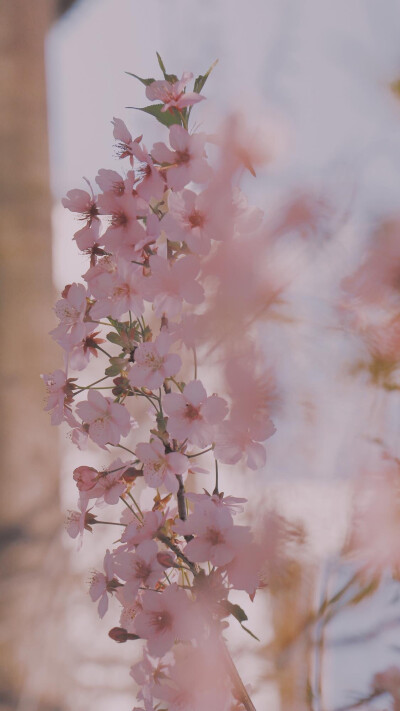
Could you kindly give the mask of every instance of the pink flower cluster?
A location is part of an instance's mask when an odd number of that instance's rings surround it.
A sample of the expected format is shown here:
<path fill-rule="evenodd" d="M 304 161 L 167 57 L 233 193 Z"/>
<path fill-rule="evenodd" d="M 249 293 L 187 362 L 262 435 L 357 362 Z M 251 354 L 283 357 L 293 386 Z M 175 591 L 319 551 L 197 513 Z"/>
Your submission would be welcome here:
<path fill-rule="evenodd" d="M 246 280 L 239 280 L 233 306 L 238 303 L 234 330 L 224 335 L 224 326 L 233 324 L 224 292 L 231 275 L 259 237 L 262 214 L 249 207 L 234 181 L 247 165 L 238 158 L 224 165 L 223 153 L 212 167 L 206 151 L 208 136 L 187 130 L 191 107 L 204 98 L 199 92 L 206 78 L 199 76 L 191 93 L 185 89 L 193 75 L 184 72 L 181 80 L 169 74 L 159 81 L 147 80 L 146 97 L 161 102 L 160 122 L 170 117 L 167 142 L 158 142 L 148 151 L 140 136 L 134 138 L 122 119 L 113 119 L 113 133 L 121 171 L 100 169 L 95 180 L 99 191 L 71 190 L 62 203 L 84 223 L 73 237 L 78 247 L 90 260 L 82 282 L 67 285 L 54 310 L 60 322 L 51 334 L 65 352 L 65 369 L 43 376 L 48 389 L 48 404 L 54 425 L 64 421 L 71 429 L 72 441 L 83 451 L 89 439 L 103 450 L 130 453 L 125 462 L 118 458 L 101 471 L 85 464 L 76 468 L 73 475 L 79 493 L 78 510 L 70 513 L 68 531 L 74 538 L 102 523 L 92 507 L 114 507 L 114 520 L 104 522 L 119 527 L 119 539 L 104 555 L 104 572 L 95 572 L 89 590 L 101 618 L 106 614 L 111 596 L 120 604 L 120 626 L 109 633 L 116 640 L 144 639 L 143 660 L 132 668 L 132 676 L 140 686 L 139 701 L 147 711 L 160 701 L 171 709 L 230 709 L 235 700 L 245 698 L 247 693 L 233 674 L 221 634 L 231 614 L 241 623 L 247 615 L 228 598 L 236 590 L 246 591 L 252 600 L 263 579 L 264 552 L 249 527 L 235 522 L 238 505 L 245 502 L 219 493 L 218 462 L 229 466 L 242 462 L 243 468 L 260 469 L 266 462 L 265 442 L 275 431 L 270 415 L 273 388 L 270 374 L 258 366 L 257 348 L 245 315 L 266 296 L 258 276 L 247 293 Z M 206 345 L 217 351 L 223 397 L 204 384 L 197 374 L 199 366 L 207 364 Z M 106 359 L 105 375 L 89 385 L 80 385 L 68 372 L 84 370 L 93 356 Z M 135 403 L 146 401 L 151 413 L 147 441 L 135 441 Z M 186 495 L 187 478 L 196 472 L 213 477 L 212 494 Z M 139 505 L 146 486 L 154 496 L 151 508 Z M 250 279 L 252 267 L 244 261 Z M 204 456 L 204 468 L 195 462 Z M 194 365 L 194 377 L 186 375 Z"/>

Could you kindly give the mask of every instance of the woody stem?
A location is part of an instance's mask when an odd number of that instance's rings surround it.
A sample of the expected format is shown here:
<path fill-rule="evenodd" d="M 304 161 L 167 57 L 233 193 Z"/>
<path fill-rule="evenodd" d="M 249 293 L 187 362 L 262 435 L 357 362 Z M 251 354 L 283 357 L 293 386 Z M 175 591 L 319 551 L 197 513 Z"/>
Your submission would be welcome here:
<path fill-rule="evenodd" d="M 181 552 L 180 548 L 171 541 L 168 536 L 163 534 L 159 532 L 156 537 L 178 556 L 189 568 L 193 575 L 197 576 L 198 571 L 195 564 L 194 564 Z"/>
<path fill-rule="evenodd" d="M 184 522 L 187 518 L 186 504 L 185 495 L 185 490 L 182 477 L 181 475 L 176 475 L 179 483 L 179 486 L 177 494 L 177 499 L 179 518 Z"/>

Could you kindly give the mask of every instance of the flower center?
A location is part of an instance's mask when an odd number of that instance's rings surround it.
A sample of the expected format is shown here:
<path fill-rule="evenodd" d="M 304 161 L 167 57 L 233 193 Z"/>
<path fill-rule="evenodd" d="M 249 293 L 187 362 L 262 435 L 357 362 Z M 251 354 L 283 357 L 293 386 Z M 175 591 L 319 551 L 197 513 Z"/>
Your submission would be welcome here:
<path fill-rule="evenodd" d="M 128 284 L 124 283 L 115 287 L 113 290 L 113 297 L 116 298 L 120 298 L 129 297 L 131 292 L 130 287 Z"/>
<path fill-rule="evenodd" d="M 146 163 L 145 162 L 137 171 L 138 179 L 136 180 L 143 180 L 152 176 L 152 170 L 150 164 Z"/>
<path fill-rule="evenodd" d="M 123 212 L 117 212 L 112 215 L 111 224 L 114 227 L 124 227 L 128 224 L 128 220 L 127 215 Z"/>
<path fill-rule="evenodd" d="M 123 181 L 115 181 L 112 185 L 112 191 L 115 195 L 120 196 L 124 194 L 125 190 L 125 186 Z"/>
<path fill-rule="evenodd" d="M 145 365 L 150 369 L 153 371 L 159 370 L 163 365 L 164 361 L 164 358 L 154 353 L 148 353 L 145 357 Z"/>
<path fill-rule="evenodd" d="M 151 567 L 146 563 L 142 560 L 139 560 L 135 562 L 135 577 L 139 579 L 144 582 L 146 581 L 151 573 Z"/>
<path fill-rule="evenodd" d="M 172 627 L 172 616 L 168 611 L 164 610 L 159 612 L 154 612 L 151 617 L 151 624 L 156 628 L 157 632 L 161 632 Z"/>
<path fill-rule="evenodd" d="M 183 163 L 183 164 L 189 162 L 191 157 L 189 151 L 187 150 L 183 150 L 185 151 L 177 151 L 177 161 L 179 164 Z"/>
<path fill-rule="evenodd" d="M 189 403 L 187 403 L 185 407 L 185 418 L 191 421 L 192 421 L 199 418 L 200 416 L 200 410 Z"/>
<path fill-rule="evenodd" d="M 204 224 L 204 215 L 198 211 L 194 210 L 189 217 L 189 222 L 192 228 L 198 227 L 202 227 Z"/>
<path fill-rule="evenodd" d="M 225 540 L 220 530 L 213 528 L 208 528 L 206 534 L 206 539 L 210 544 L 214 546 L 220 544 L 225 543 Z"/>
<path fill-rule="evenodd" d="M 73 325 L 79 320 L 80 314 L 78 310 L 74 307 L 66 303 L 56 304 L 55 311 L 57 316 L 68 324 Z"/>

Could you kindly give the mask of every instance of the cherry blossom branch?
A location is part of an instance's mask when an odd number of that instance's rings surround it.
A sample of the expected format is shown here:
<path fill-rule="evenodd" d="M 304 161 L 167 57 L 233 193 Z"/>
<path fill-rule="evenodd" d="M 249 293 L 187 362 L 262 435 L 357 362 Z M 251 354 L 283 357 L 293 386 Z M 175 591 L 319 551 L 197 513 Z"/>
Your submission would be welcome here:
<path fill-rule="evenodd" d="M 76 386 L 76 388 L 80 390 L 89 389 L 96 385 L 100 382 L 104 381 L 104 380 L 109 378 L 111 376 L 103 376 L 103 377 L 86 386 Z"/>
<path fill-rule="evenodd" d="M 177 494 L 177 499 L 179 518 L 184 522 L 187 518 L 187 510 L 186 505 L 185 490 L 183 482 L 183 479 L 181 475 L 177 475 L 178 483 L 179 481 L 179 486 Z"/>
<path fill-rule="evenodd" d="M 215 687 L 206 668 L 210 663 L 217 678 L 224 679 L 224 706 L 232 704 L 232 695 L 249 711 L 256 711 L 224 642 L 215 650 L 213 630 L 229 614 L 242 623 L 247 614 L 227 599 L 233 589 L 246 591 L 252 599 L 260 582 L 259 547 L 248 527 L 234 523 L 233 515 L 244 499 L 219 494 L 218 460 L 215 460 L 215 494 L 196 494 L 189 513 L 183 478 L 196 470 L 190 460 L 213 450 L 225 465 L 245 458 L 249 468 L 261 468 L 265 453 L 262 443 L 275 429 L 259 427 L 260 407 L 255 401 L 247 410 L 225 376 L 227 398 L 208 393 L 198 375 L 197 340 L 202 343 L 201 327 L 197 332 L 197 320 L 213 310 L 211 293 L 207 295 L 207 255 L 219 257 L 221 242 L 215 239 L 214 213 L 218 210 L 212 194 L 214 172 L 205 149 L 208 134 L 188 132 L 189 107 L 205 98 L 199 94 L 211 70 L 195 79 L 192 92 L 185 89 L 193 74 L 184 71 L 181 81 L 167 71 L 157 55 L 164 79 L 140 79 L 146 86 L 146 97 L 163 103 L 143 108 L 169 127 L 170 148 L 158 142 L 148 154 L 140 136 L 134 139 L 122 119 L 112 119 L 118 157 L 130 161 L 123 175 L 100 168 L 96 181 L 101 191 L 70 190 L 63 205 L 87 222 L 75 235 L 77 247 L 91 258 L 83 283 L 67 284 L 55 309 L 61 323 L 51 333 L 66 352 L 70 370 L 82 371 L 99 351 L 109 359 L 104 377 L 87 386 L 80 386 L 61 369 L 44 377 L 50 395 L 46 408 L 52 412 L 52 423 L 69 422 L 73 444 L 84 450 L 89 440 L 106 450 L 110 445 L 130 454 L 127 462 L 117 458 L 104 473 L 86 464 L 76 468 L 73 475 L 79 492 L 78 511 L 70 512 L 69 532 L 72 538 L 92 530 L 91 522 L 123 527 L 124 531 L 104 556 L 104 572 L 95 572 L 88 590 L 101 618 L 107 613 L 109 597 L 121 588 L 121 627 L 112 630 L 115 640 L 146 639 L 142 662 L 140 698 L 162 695 L 166 689 L 153 690 L 150 656 L 162 658 L 175 644 L 189 643 L 187 657 L 196 670 L 197 691 L 191 687 L 190 694 L 201 694 L 205 684 Z M 148 441 L 120 444 L 137 426 L 133 412 L 139 396 L 147 399 L 155 411 L 156 426 L 149 426 Z M 228 165 L 222 183 L 235 220 L 245 225 L 252 212 L 236 183 L 235 170 Z M 91 500 L 94 506 L 123 504 L 131 513 L 124 523 L 96 520 L 88 507 Z M 178 687 L 186 682 L 185 661 L 176 653 L 168 664 L 168 676 Z M 193 354 L 194 380 L 184 382 L 185 365 L 176 345 L 178 339 Z M 146 509 L 134 487 L 137 477 L 154 493 L 153 506 Z M 148 301 L 160 327 L 147 325 L 143 314 L 147 312 Z M 207 187 L 199 194 L 185 187 L 192 179 Z M 103 346 L 105 339 L 120 350 L 112 357 Z M 206 609 L 211 610 L 208 623 L 195 625 Z M 251 393 L 260 389 L 257 379 L 248 384 Z M 114 385 L 95 387 L 109 376 Z M 114 398 L 99 393 L 109 388 Z M 227 228 L 236 235 L 235 221 Z M 109 331 L 93 330 L 96 323 Z M 246 237 L 246 226 L 236 232 Z M 177 505 L 168 505 L 175 494 Z M 158 241 L 162 220 L 162 242 Z M 138 609 L 132 620 L 131 608 Z"/>
<path fill-rule="evenodd" d="M 188 567 L 193 575 L 196 576 L 198 575 L 198 570 L 195 564 L 192 563 L 182 552 L 179 547 L 172 542 L 165 534 L 158 532 L 156 538 L 166 545 L 169 549 L 175 553 L 177 557 L 179 557 Z"/>
<path fill-rule="evenodd" d="M 213 492 L 213 494 L 219 495 L 219 477 L 218 462 L 216 458 L 215 460 L 215 486 Z"/>
<path fill-rule="evenodd" d="M 120 497 L 123 502 L 132 513 L 139 522 L 141 522 L 141 519 L 128 502 L 121 496 L 122 497 Z"/>
<path fill-rule="evenodd" d="M 211 451 L 214 449 L 214 446 L 210 446 L 210 447 L 201 451 L 197 453 L 192 454 L 188 454 L 186 455 L 189 459 L 194 458 Z"/>

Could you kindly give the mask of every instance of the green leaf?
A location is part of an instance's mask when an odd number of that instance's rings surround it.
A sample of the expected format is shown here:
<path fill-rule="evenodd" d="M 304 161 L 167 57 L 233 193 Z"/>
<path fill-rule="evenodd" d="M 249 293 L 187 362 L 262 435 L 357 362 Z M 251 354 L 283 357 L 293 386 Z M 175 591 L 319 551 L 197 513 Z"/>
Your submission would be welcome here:
<path fill-rule="evenodd" d="M 241 623 L 247 620 L 248 618 L 246 614 L 242 608 L 238 604 L 234 604 L 227 600 L 221 602 L 221 606 L 224 608 L 227 613 L 232 615 L 235 619 Z"/>
<path fill-rule="evenodd" d="M 151 340 L 152 334 L 152 332 L 149 326 L 147 324 L 146 326 L 143 330 L 142 334 L 142 338 L 143 342 L 145 342 Z"/>
<path fill-rule="evenodd" d="M 120 333 L 126 330 L 126 326 L 129 325 L 128 322 L 121 322 L 117 320 L 110 317 L 108 317 L 108 319 L 112 326 L 116 329 L 118 333 Z"/>
<path fill-rule="evenodd" d="M 114 332 L 111 332 L 106 335 L 107 340 L 116 345 L 122 346 L 123 345 L 122 340 L 119 334 Z"/>
<path fill-rule="evenodd" d="M 110 357 L 110 366 L 105 370 L 105 374 L 112 377 L 118 376 L 121 372 L 121 371 L 125 369 L 127 365 L 127 360 L 122 357 Z"/>
<path fill-rule="evenodd" d="M 117 365 L 112 365 L 105 369 L 105 374 L 111 377 L 115 377 L 119 375 L 121 371 L 121 368 Z"/>
<path fill-rule="evenodd" d="M 214 68 L 218 62 L 218 59 L 214 61 L 214 62 L 210 67 L 207 72 L 203 75 L 199 75 L 196 79 L 194 83 L 194 92 L 199 93 L 200 93 L 206 82 L 211 72 Z"/>
<path fill-rule="evenodd" d="M 164 104 L 157 104 L 144 107 L 125 107 L 128 108 L 142 111 L 154 116 L 159 122 L 168 127 L 169 127 L 175 124 L 181 124 L 181 118 L 179 114 L 175 109 L 173 114 L 169 111 L 162 112 L 161 110 Z"/>
<path fill-rule="evenodd" d="M 137 79 L 143 84 L 146 86 L 148 86 L 154 82 L 156 80 L 153 78 L 142 78 L 135 74 L 127 71 L 125 73 Z"/>
<path fill-rule="evenodd" d="M 171 83 L 176 83 L 174 82 L 178 81 L 178 77 L 174 74 L 168 74 L 166 71 L 165 66 L 162 59 L 160 55 L 157 51 L 156 53 L 159 65 L 164 76 L 165 80 Z"/>
<path fill-rule="evenodd" d="M 157 52 L 156 51 L 157 60 L 158 58 L 158 63 L 164 76 L 165 76 L 166 72 L 166 70 L 162 59 L 159 53 Z"/>

